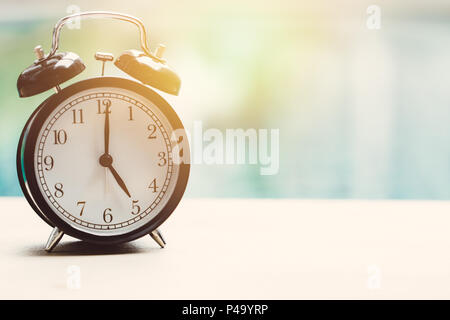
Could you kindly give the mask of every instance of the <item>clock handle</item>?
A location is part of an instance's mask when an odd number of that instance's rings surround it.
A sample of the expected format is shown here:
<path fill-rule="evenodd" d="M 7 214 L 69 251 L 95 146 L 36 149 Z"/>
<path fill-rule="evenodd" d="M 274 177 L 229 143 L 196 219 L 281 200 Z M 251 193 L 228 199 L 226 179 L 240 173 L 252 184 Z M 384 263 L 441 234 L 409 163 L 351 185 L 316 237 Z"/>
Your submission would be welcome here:
<path fill-rule="evenodd" d="M 148 47 L 147 40 L 147 33 L 143 22 L 139 19 L 133 16 L 125 14 L 113 12 L 105 11 L 88 11 L 86 12 L 81 12 L 66 16 L 60 19 L 56 24 L 53 30 L 52 43 L 52 47 L 50 53 L 42 60 L 46 60 L 52 57 L 56 52 L 59 46 L 59 38 L 60 32 L 63 26 L 72 19 L 77 18 L 95 18 L 102 19 L 109 18 L 129 22 L 135 25 L 139 28 L 140 38 L 140 44 L 142 49 L 146 54 L 154 60 L 158 62 L 164 63 L 165 60 L 153 54 Z"/>

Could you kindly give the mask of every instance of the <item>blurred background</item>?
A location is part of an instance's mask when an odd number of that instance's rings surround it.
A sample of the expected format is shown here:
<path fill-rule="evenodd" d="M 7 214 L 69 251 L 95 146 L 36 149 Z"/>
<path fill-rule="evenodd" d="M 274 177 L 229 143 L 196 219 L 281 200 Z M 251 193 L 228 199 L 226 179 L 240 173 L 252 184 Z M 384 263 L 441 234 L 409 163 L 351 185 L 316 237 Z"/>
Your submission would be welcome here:
<path fill-rule="evenodd" d="M 241 0 L 213 1 L 201 0 L 181 1 L 168 0 L 138 1 L 63 1 L 1 0 L 0 9 L 0 196 L 16 196 L 22 194 L 16 177 L 15 154 L 20 132 L 33 109 L 53 92 L 49 91 L 30 98 L 19 99 L 16 88 L 17 76 L 36 59 L 32 49 L 40 43 L 46 52 L 50 50 L 52 29 L 58 19 L 76 10 L 110 10 L 134 15 L 141 18 L 150 32 L 149 41 L 152 48 L 163 42 L 167 47 L 165 57 L 182 78 L 182 88 L 178 97 L 163 95 L 174 107 L 189 130 L 195 121 L 202 120 L 204 129 L 249 128 L 280 129 L 280 169 L 277 175 L 261 176 L 258 165 L 193 165 L 186 195 L 193 197 L 210 197 L 424 199 L 450 200 L 450 2 L 446 0 L 359 1 L 355 0 L 329 1 L 272 0 L 268 1 Z M 71 82 L 99 74 L 101 65 L 92 57 L 97 50 L 113 53 L 117 57 L 124 49 L 139 48 L 137 29 L 133 25 L 114 21 L 82 20 L 80 29 L 62 29 L 60 50 L 79 53 L 88 68 Z M 374 17 L 366 10 L 376 4 L 381 10 L 379 27 L 371 28 L 370 19 Z M 105 71 L 109 74 L 122 75 L 111 63 Z"/>

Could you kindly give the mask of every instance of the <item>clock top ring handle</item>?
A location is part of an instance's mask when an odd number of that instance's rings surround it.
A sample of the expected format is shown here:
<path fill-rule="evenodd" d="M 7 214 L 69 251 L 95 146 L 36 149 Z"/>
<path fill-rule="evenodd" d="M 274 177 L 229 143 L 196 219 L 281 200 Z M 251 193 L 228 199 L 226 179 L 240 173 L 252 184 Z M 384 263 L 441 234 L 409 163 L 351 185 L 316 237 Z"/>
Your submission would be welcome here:
<path fill-rule="evenodd" d="M 141 49 L 150 57 L 154 60 L 158 62 L 164 63 L 164 59 L 162 59 L 152 54 L 147 44 L 147 33 L 143 22 L 139 19 L 133 16 L 125 14 L 113 12 L 105 11 L 88 11 L 86 12 L 82 12 L 66 16 L 60 19 L 55 26 L 53 30 L 52 43 L 52 47 L 50 53 L 42 60 L 47 60 L 53 56 L 54 56 L 59 46 L 59 40 L 60 32 L 62 28 L 66 23 L 72 19 L 77 18 L 92 18 L 105 19 L 109 18 L 124 21 L 129 22 L 135 25 L 139 28 Z"/>

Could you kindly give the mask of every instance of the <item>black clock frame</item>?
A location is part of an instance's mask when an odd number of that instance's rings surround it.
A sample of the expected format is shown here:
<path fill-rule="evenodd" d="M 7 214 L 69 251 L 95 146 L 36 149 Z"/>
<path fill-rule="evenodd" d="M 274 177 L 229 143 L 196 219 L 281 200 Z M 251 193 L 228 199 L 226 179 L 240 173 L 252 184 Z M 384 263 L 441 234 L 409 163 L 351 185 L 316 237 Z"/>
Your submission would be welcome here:
<path fill-rule="evenodd" d="M 107 235 L 101 236 L 82 231 L 71 226 L 55 213 L 45 200 L 39 188 L 35 173 L 36 168 L 34 166 L 35 147 L 40 130 L 45 121 L 54 109 L 60 105 L 66 99 L 83 90 L 101 87 L 113 87 L 127 89 L 143 96 L 155 104 L 166 117 L 174 130 L 179 129 L 185 130 L 183 124 L 174 110 L 161 96 L 147 86 L 132 80 L 116 77 L 97 77 L 80 81 L 69 86 L 45 100 L 33 113 L 28 120 L 21 134 L 18 146 L 16 159 L 17 171 L 20 185 L 25 197 L 35 212 L 48 224 L 52 227 L 57 227 L 66 234 L 85 241 L 101 244 L 116 244 L 135 240 L 149 233 L 157 228 L 168 218 L 178 205 L 186 189 L 190 168 L 190 163 L 179 163 L 179 172 L 174 191 L 170 196 L 169 201 L 156 217 L 137 229 L 121 235 Z M 188 141 L 185 137 L 183 148 L 184 153 L 190 154 Z"/>

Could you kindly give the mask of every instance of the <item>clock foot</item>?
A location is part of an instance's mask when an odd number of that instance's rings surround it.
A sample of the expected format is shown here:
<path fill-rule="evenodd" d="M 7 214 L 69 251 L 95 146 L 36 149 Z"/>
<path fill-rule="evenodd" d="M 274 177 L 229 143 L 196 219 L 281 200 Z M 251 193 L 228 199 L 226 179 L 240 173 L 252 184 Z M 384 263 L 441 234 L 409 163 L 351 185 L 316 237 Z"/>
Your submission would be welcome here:
<path fill-rule="evenodd" d="M 46 244 L 45 249 L 47 252 L 51 252 L 54 248 L 59 242 L 64 234 L 62 231 L 61 231 L 56 227 L 54 227 L 48 239 Z"/>
<path fill-rule="evenodd" d="M 161 248 L 164 248 L 166 243 L 161 233 L 158 229 L 156 229 L 150 233 L 150 235 L 153 239 L 153 240 L 159 244 Z"/>

